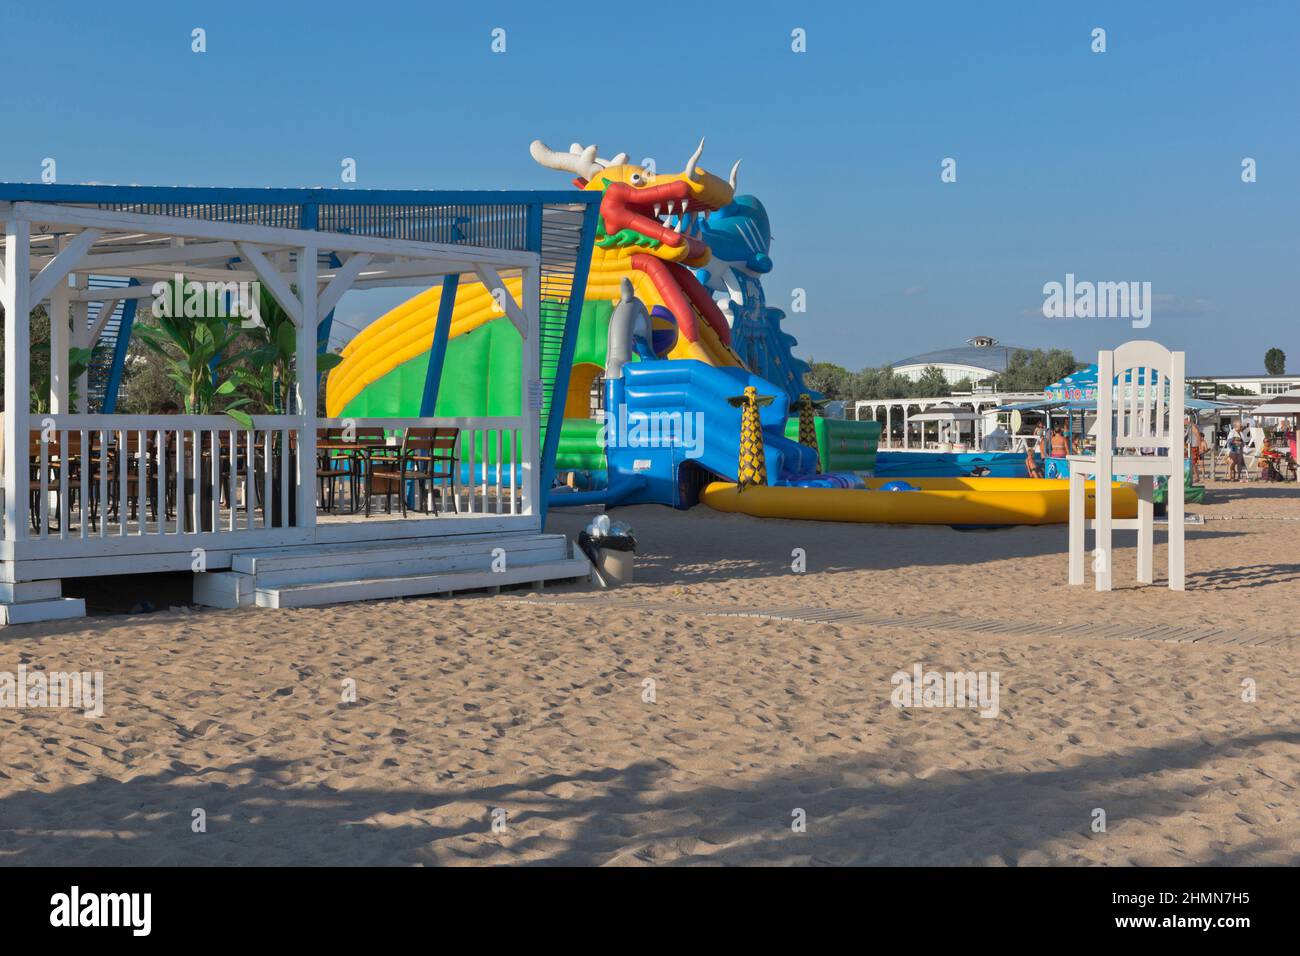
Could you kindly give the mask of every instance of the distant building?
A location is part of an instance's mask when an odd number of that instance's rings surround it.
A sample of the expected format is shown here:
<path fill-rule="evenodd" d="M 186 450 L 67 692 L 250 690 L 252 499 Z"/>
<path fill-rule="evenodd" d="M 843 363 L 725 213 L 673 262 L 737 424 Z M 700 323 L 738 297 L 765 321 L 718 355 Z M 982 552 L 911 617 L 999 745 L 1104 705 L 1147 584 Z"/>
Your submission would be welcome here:
<path fill-rule="evenodd" d="M 1230 394 L 1230 389 L 1243 390 L 1251 394 L 1263 396 L 1279 395 L 1300 387 L 1300 375 L 1278 375 L 1258 374 L 1256 375 L 1206 376 L 1188 376 L 1188 384 L 1194 396 L 1198 398 L 1214 399 L 1217 394 Z"/>
<path fill-rule="evenodd" d="M 938 350 L 909 357 L 891 364 L 894 372 L 915 381 L 920 379 L 927 368 L 937 367 L 951 385 L 968 379 L 974 384 L 1006 371 L 1011 355 L 1021 347 L 1002 343 L 989 336 L 977 336 L 968 340 L 965 346 Z"/>

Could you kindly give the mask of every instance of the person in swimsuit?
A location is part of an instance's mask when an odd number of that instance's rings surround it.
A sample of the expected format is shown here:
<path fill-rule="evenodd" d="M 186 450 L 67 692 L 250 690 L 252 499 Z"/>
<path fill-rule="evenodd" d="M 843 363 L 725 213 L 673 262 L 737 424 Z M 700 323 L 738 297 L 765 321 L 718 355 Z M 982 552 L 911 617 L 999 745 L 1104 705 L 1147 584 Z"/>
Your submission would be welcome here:
<path fill-rule="evenodd" d="M 1203 456 L 1208 447 L 1207 443 L 1195 420 L 1188 418 L 1187 442 L 1191 464 L 1191 478 L 1193 483 L 1197 483 L 1201 480 Z"/>
<path fill-rule="evenodd" d="M 1043 478 L 1043 468 L 1036 459 L 1034 447 L 1028 446 L 1026 454 L 1025 465 L 1028 477 L 1033 478 Z"/>
<path fill-rule="evenodd" d="M 1058 425 L 1054 428 L 1051 440 L 1051 454 L 1053 458 L 1064 459 L 1070 454 L 1070 448 L 1069 441 L 1063 433 L 1062 426 Z"/>

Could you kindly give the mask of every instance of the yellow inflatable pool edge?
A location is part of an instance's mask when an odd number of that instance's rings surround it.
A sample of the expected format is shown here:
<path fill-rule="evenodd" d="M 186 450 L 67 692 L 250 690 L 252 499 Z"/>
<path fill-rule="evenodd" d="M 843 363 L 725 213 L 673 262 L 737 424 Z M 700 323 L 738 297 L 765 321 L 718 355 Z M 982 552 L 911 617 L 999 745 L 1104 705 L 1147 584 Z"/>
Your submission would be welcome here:
<path fill-rule="evenodd" d="M 1002 478 L 876 479 L 867 481 L 870 490 L 758 486 L 739 491 L 733 482 L 713 482 L 701 493 L 701 502 L 714 510 L 760 517 L 841 522 L 991 526 L 1065 524 L 1069 519 L 1069 480 Z M 1137 495 L 1133 484 L 1114 482 L 1112 514 L 1116 519 L 1137 517 Z M 914 491 L 879 491 L 879 487 L 890 480 L 904 480 L 918 489 Z M 1087 484 L 1086 516 L 1095 517 L 1095 484 Z"/>

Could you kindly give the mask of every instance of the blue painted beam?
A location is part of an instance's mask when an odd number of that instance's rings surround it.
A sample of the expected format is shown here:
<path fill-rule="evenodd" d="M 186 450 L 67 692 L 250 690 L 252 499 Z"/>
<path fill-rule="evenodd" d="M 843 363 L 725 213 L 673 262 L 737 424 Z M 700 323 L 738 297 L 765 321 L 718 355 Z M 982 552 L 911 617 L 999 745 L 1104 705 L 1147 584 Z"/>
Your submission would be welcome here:
<path fill-rule="evenodd" d="M 124 365 L 139 300 L 132 298 L 125 302 L 116 340 L 112 362 L 102 405 L 102 414 L 114 414 L 123 373 Z M 139 286 L 140 282 L 133 278 L 128 281 L 128 287 Z"/>
<path fill-rule="evenodd" d="M 544 526 L 549 505 L 550 490 L 554 479 L 555 463 L 564 414 L 569 380 L 574 358 L 599 213 L 599 204 L 590 204 L 584 212 L 583 226 L 576 261 L 564 333 L 553 388 L 541 461 L 540 490 L 542 522 Z"/>
<path fill-rule="evenodd" d="M 0 201 L 68 202 L 97 204 L 142 203 L 293 205 L 313 204 L 344 205 L 522 205 L 536 203 L 598 206 L 602 198 L 601 192 L 576 190 L 382 190 L 360 189 L 127 186 L 0 182 Z"/>
<path fill-rule="evenodd" d="M 526 250 L 540 253 L 542 246 L 543 216 L 543 207 L 541 203 L 530 203 L 527 210 L 526 229 Z"/>
<path fill-rule="evenodd" d="M 317 326 L 317 354 L 322 355 L 327 352 L 332 331 L 332 325 L 336 311 L 331 309 Z M 336 269 L 341 268 L 341 262 L 336 253 L 331 252 L 329 258 L 331 268 Z M 317 390 L 319 390 L 323 374 L 318 371 L 317 378 Z M 315 227 L 315 208 L 313 205 L 312 212 L 313 229 Z"/>
<path fill-rule="evenodd" d="M 429 361 L 419 415 L 423 417 L 434 416 L 437 396 L 447 349 L 459 278 L 459 274 L 444 275 L 441 296 L 434 335 L 429 354 Z"/>

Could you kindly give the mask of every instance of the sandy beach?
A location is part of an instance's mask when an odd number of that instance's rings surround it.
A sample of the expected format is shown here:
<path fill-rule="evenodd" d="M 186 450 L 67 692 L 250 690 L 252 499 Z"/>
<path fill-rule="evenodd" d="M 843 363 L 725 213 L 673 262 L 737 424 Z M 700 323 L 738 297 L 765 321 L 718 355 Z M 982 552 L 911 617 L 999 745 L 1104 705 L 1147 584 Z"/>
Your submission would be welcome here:
<path fill-rule="evenodd" d="M 0 631 L 0 667 L 104 671 L 105 713 L 0 709 L 0 862 L 10 865 L 82 864 L 400 865 L 482 863 L 645 864 L 1300 864 L 1300 625 L 1300 493 L 1289 487 L 1215 484 L 1187 538 L 1188 592 L 1134 586 L 1132 534 L 1118 534 L 1114 593 L 1067 587 L 1064 526 L 964 533 L 945 528 L 820 524 L 648 507 L 615 512 L 638 530 L 637 584 L 603 594 L 578 586 L 456 599 L 411 599 L 302 610 L 181 610 L 13 627 Z M 997 672 L 1001 698 L 994 718 L 967 708 L 893 707 L 891 675 L 923 670 Z M 869 620 L 826 623 L 720 616 L 720 612 L 812 609 L 867 611 Z M 1187 642 L 1094 636 L 1084 627 L 1156 626 L 1221 633 Z M 1016 633 L 962 631 L 966 618 L 1025 625 Z M 549 529 L 576 533 L 588 515 L 556 514 Z M 887 616 L 934 619 L 926 625 L 878 623 Z M 796 548 L 806 553 L 806 572 L 791 570 Z"/>

